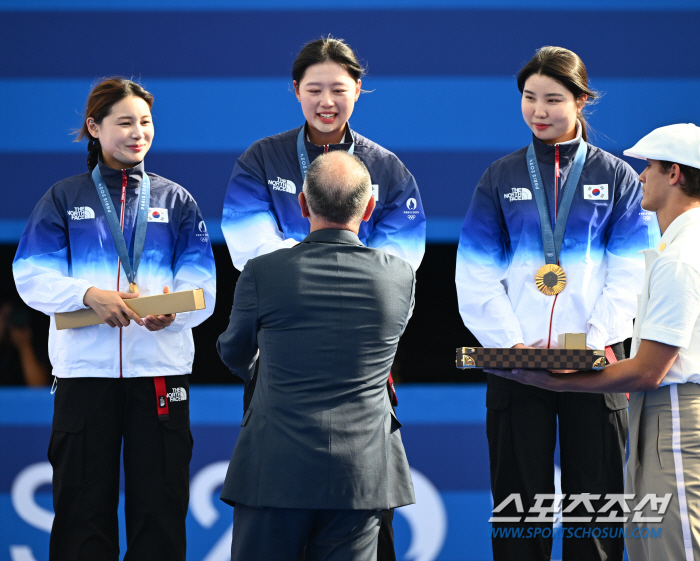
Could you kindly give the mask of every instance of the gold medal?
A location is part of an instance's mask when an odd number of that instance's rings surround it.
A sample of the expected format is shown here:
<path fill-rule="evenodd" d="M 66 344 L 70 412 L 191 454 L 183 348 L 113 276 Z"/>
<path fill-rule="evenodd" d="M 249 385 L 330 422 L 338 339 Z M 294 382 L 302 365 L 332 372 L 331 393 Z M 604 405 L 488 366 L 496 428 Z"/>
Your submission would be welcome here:
<path fill-rule="evenodd" d="M 547 264 L 540 268 L 536 274 L 535 280 L 538 290 L 547 295 L 554 296 L 563 290 L 566 284 L 566 276 L 564 271 L 560 266 L 553 264 Z"/>
<path fill-rule="evenodd" d="M 129 292 L 131 293 L 138 294 L 138 288 L 136 284 L 136 283 L 133 282 L 129 284 Z"/>

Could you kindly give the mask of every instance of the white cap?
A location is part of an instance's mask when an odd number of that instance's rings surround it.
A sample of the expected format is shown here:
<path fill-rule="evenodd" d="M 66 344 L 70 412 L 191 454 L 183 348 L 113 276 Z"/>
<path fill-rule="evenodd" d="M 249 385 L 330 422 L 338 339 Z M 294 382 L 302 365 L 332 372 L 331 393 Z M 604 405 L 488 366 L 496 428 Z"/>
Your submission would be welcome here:
<path fill-rule="evenodd" d="M 676 124 L 657 128 L 637 142 L 632 148 L 624 151 L 624 155 L 642 159 L 648 159 L 668 161 L 700 169 L 700 128 L 691 123 L 686 124 Z"/>

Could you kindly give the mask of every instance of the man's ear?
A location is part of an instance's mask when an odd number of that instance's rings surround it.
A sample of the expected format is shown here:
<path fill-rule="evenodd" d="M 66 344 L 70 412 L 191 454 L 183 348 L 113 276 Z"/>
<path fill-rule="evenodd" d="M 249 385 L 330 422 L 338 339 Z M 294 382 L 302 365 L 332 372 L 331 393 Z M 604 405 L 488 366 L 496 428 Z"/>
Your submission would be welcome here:
<path fill-rule="evenodd" d="M 301 210 L 302 217 L 307 218 L 309 218 L 310 215 L 308 205 L 305 198 L 303 191 L 299 193 L 298 197 L 299 203 Z"/>
<path fill-rule="evenodd" d="M 376 202 L 374 196 L 371 196 L 367 204 L 367 206 L 362 217 L 362 221 L 366 221 L 365 222 L 369 220 L 376 206 Z"/>
<path fill-rule="evenodd" d="M 668 177 L 669 185 L 674 186 L 678 185 L 679 186 L 683 184 L 683 175 L 678 164 L 673 163 L 669 172 Z"/>

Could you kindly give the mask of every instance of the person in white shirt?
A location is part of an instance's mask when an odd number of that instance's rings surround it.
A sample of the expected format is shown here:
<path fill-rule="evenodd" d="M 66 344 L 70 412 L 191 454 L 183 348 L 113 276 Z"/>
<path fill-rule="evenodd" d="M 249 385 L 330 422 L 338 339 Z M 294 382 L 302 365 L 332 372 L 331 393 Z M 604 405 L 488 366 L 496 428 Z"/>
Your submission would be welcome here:
<path fill-rule="evenodd" d="M 630 358 L 613 364 L 598 372 L 561 373 L 533 370 L 496 371 L 490 372 L 524 383 L 555 391 L 630 392 L 628 459 L 626 471 L 625 492 L 638 508 L 650 494 L 653 498 L 635 512 L 619 513 L 626 518 L 626 545 L 630 561 L 667 559 L 680 560 L 700 559 L 700 251 L 700 128 L 693 124 L 676 124 L 655 129 L 624 154 L 647 160 L 648 165 L 639 178 L 644 183 L 642 209 L 656 212 L 662 236 L 656 248 L 645 250 L 646 272 L 642 292 L 638 298 L 638 308 Z"/>

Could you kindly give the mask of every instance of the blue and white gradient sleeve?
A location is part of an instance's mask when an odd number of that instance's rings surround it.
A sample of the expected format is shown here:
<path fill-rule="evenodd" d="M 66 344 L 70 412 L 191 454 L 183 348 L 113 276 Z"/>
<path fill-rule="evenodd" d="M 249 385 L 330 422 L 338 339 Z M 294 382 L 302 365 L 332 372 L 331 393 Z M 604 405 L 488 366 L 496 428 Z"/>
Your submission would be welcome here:
<path fill-rule="evenodd" d="M 464 222 L 459 241 L 455 276 L 459 308 L 464 324 L 484 347 L 509 348 L 524 341 L 522 329 L 514 312 L 504 284 L 510 264 L 509 241 L 506 226 L 500 208 L 494 198 L 490 177 L 490 170 L 487 170 L 478 184 Z"/>
<path fill-rule="evenodd" d="M 189 199 L 183 207 L 178 236 L 175 249 L 173 263 L 174 291 L 183 291 L 201 288 L 204 292 L 206 308 L 202 310 L 178 314 L 175 320 L 167 329 L 177 332 L 197 326 L 212 315 L 215 307 L 216 291 L 216 279 L 215 264 L 209 236 L 200 211 L 193 199 L 188 195 Z"/>
<path fill-rule="evenodd" d="M 89 281 L 70 277 L 69 254 L 67 227 L 64 217 L 66 213 L 59 210 L 50 190 L 39 202 L 31 215 L 20 240 L 13 264 L 13 273 L 18 293 L 27 305 L 48 315 L 53 315 L 58 312 L 68 312 L 86 308 L 83 299 L 86 292 L 92 285 Z"/>
<path fill-rule="evenodd" d="M 603 349 L 608 345 L 623 341 L 631 335 L 632 321 L 636 313 L 637 303 L 635 296 L 641 292 L 644 280 L 644 260 L 639 251 L 655 246 L 660 236 L 656 215 L 642 210 L 641 205 L 641 184 L 631 168 L 627 167 L 616 189 L 616 199 L 606 235 L 607 239 L 605 255 L 607 262 L 607 272 L 603 292 L 596 302 L 592 315 L 587 326 L 587 343 L 590 348 Z"/>
<path fill-rule="evenodd" d="M 367 240 L 367 246 L 380 249 L 391 255 L 397 256 L 410 264 L 415 271 L 419 267 L 425 252 L 426 226 L 426 218 L 416 182 L 412 174 L 409 173 L 397 184 L 390 188 L 381 216 L 377 217 L 374 222 L 372 231 Z"/>
<path fill-rule="evenodd" d="M 222 228 L 234 267 L 241 272 L 247 261 L 257 256 L 273 252 L 278 249 L 292 247 L 298 242 L 291 238 L 285 239 L 277 221 L 270 195 L 263 181 L 257 177 L 252 170 L 245 169 L 239 159 L 235 164 L 226 194 L 223 211 Z"/>

